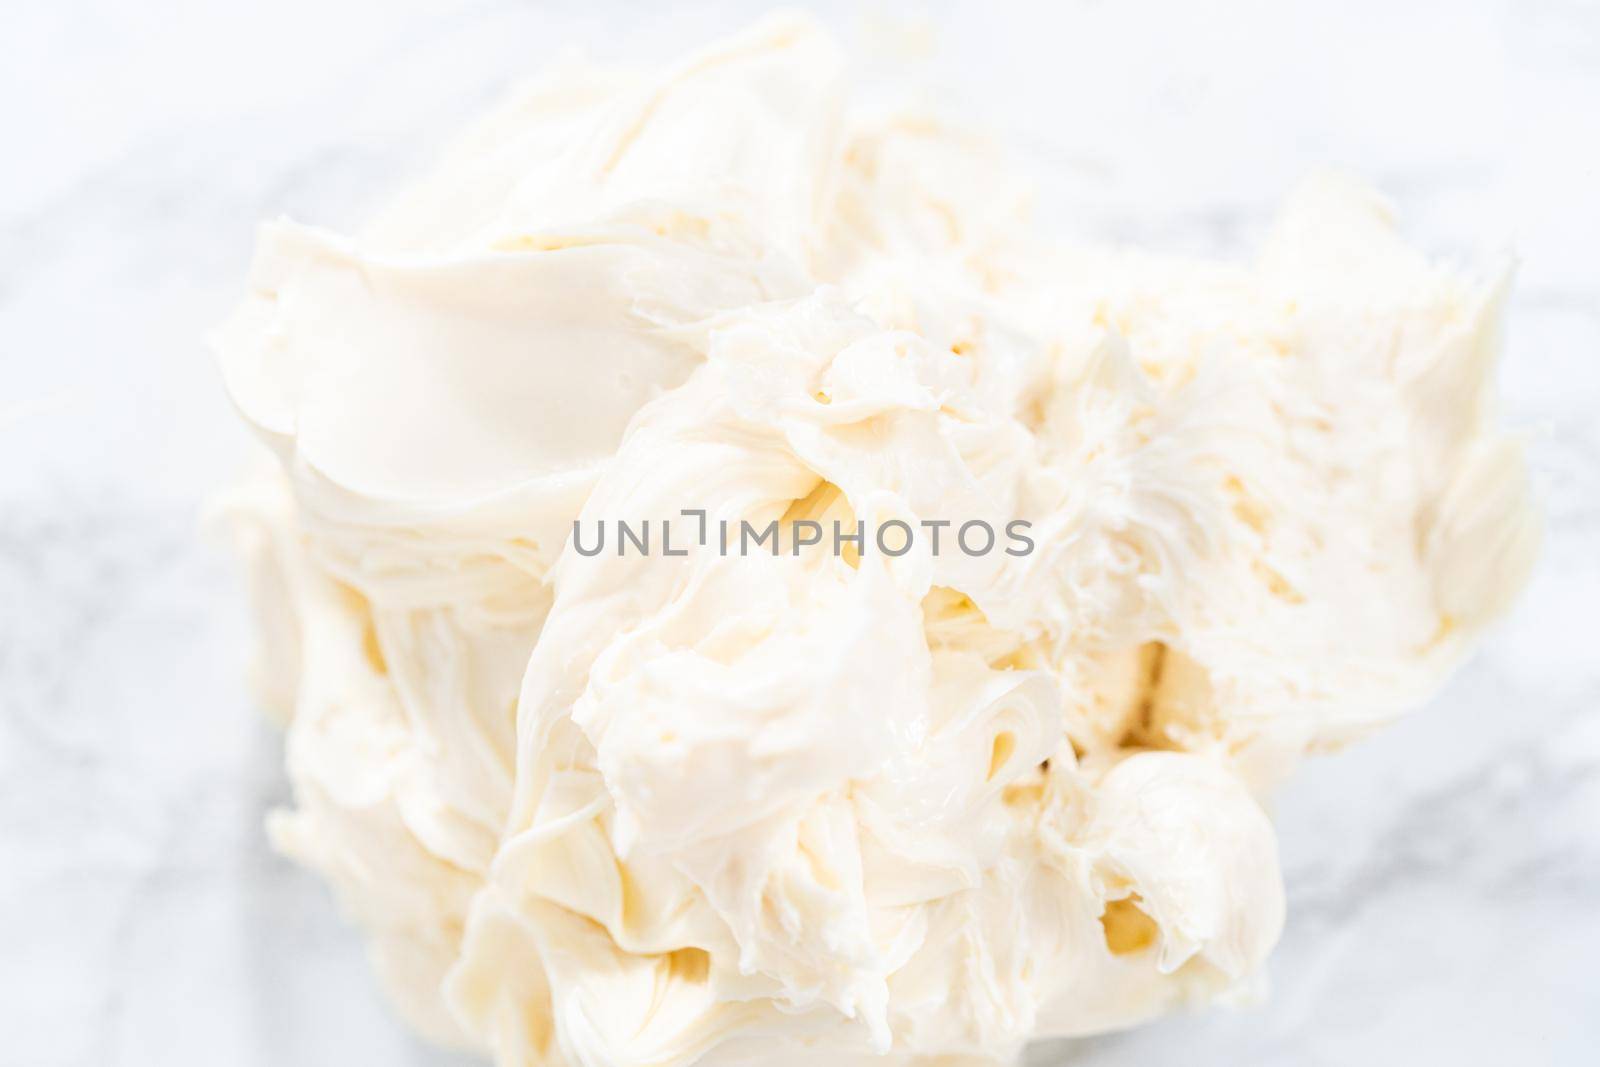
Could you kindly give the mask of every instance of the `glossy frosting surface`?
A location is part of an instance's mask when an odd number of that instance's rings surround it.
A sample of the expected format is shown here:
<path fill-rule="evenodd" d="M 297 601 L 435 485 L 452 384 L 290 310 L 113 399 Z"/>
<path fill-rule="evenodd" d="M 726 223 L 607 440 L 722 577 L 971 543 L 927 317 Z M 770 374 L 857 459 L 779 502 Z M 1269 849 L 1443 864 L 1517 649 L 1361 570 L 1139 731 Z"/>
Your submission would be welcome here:
<path fill-rule="evenodd" d="M 1383 201 L 1352 179 L 1324 175 L 1298 191 L 1248 266 L 1061 245 L 1031 225 L 1028 188 L 991 143 L 930 116 L 852 109 L 840 51 L 809 22 L 779 18 L 658 72 L 564 68 L 517 93 L 357 238 L 281 221 L 264 228 L 247 301 L 217 336 L 229 395 L 280 463 L 226 501 L 262 615 L 259 691 L 284 722 L 297 805 L 272 823 L 279 846 L 326 875 L 370 935 L 380 976 L 419 1029 L 514 1064 L 615 1065 L 1006 1061 L 1030 1038 L 1123 1028 L 1184 1003 L 1254 995 L 1285 918 L 1275 836 L 1262 803 L 1303 756 L 1356 738 L 1425 699 L 1522 583 L 1539 539 L 1518 443 L 1495 427 L 1491 382 L 1505 278 L 1439 267 L 1401 241 Z M 790 552 L 795 522 L 1029 522 L 1034 551 Z M 572 528 L 677 517 L 685 509 L 784 530 L 778 554 L 576 552 Z"/>

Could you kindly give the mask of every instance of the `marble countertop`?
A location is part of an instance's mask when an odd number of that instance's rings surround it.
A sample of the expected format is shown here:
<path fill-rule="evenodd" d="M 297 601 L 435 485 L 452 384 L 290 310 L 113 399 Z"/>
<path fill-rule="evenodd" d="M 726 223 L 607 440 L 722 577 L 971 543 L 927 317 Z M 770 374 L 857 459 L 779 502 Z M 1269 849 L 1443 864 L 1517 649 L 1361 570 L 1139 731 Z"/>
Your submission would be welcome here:
<path fill-rule="evenodd" d="M 201 341 L 241 292 L 255 220 L 279 214 L 344 226 L 516 77 L 537 69 L 570 42 L 619 58 L 668 52 L 744 22 L 759 6 L 481 0 L 293 0 L 159 5 L 15 0 L 0 11 L 0 481 L 0 1002 L 6 1022 L 0 1062 L 49 1066 L 456 1064 L 411 1039 L 392 1018 L 367 976 L 360 946 L 321 884 L 268 850 L 262 815 L 286 799 L 278 737 L 245 697 L 246 616 L 231 562 L 200 535 L 202 502 L 242 466 L 247 448 Z M 1034 1064 L 1589 1064 L 1600 1060 L 1600 627 L 1600 65 L 1600 7 L 1578 1 L 1168 5 L 1082 3 L 878 5 L 894 16 L 925 9 L 944 30 L 931 92 L 1004 131 L 1040 172 L 1049 224 L 1160 248 L 1245 255 L 1294 179 L 1323 162 L 1363 172 L 1395 200 L 1414 239 L 1437 254 L 1470 259 L 1516 249 L 1521 263 L 1502 374 L 1506 417 L 1528 430 L 1550 517 L 1545 558 L 1520 606 L 1434 702 L 1392 730 L 1307 768 L 1277 802 L 1291 912 L 1266 1005 L 1169 1020 L 1132 1034 L 1035 1051 Z M 843 1 L 822 12 L 856 40 L 872 40 Z"/>

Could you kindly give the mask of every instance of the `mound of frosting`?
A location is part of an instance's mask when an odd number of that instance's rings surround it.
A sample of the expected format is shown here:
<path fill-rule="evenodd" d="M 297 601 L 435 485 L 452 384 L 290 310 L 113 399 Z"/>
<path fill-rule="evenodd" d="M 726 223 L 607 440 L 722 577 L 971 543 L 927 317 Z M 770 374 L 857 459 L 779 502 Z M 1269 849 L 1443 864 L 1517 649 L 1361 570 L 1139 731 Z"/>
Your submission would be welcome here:
<path fill-rule="evenodd" d="M 1505 278 L 1475 278 L 1432 264 L 1397 238 L 1383 202 L 1353 181 L 1325 176 L 1298 192 L 1253 266 L 1052 244 L 1029 225 L 1027 188 L 981 139 L 924 115 L 865 116 L 848 108 L 839 50 L 808 21 L 778 18 L 659 73 L 568 66 L 517 93 L 357 239 L 284 221 L 264 227 L 247 300 L 217 338 L 227 391 L 280 467 L 228 496 L 226 511 L 251 569 L 262 629 L 257 688 L 284 722 L 295 806 L 270 824 L 280 847 L 324 874 L 370 937 L 377 971 L 419 1029 L 517 1066 L 1006 1061 L 1030 1038 L 1123 1028 L 1177 1005 L 1251 993 L 1285 917 L 1274 832 L 1259 799 L 1307 753 L 1346 742 L 1423 700 L 1521 584 L 1538 541 L 1519 446 L 1494 428 L 1490 389 Z M 881 550 L 798 551 L 800 523 L 1023 521 L 1032 551 Z M 774 552 L 576 552 L 573 532 L 682 515 L 779 527 Z"/>

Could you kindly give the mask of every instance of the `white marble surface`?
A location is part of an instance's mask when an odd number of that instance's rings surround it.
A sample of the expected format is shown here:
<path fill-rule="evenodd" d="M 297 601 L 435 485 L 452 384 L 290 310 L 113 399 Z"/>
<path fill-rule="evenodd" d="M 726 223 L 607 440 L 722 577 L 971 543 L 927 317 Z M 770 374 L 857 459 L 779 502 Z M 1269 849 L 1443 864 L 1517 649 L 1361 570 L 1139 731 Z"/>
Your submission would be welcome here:
<path fill-rule="evenodd" d="M 140 4 L 7 0 L 0 13 L 0 841 L 0 1062 L 27 1066 L 453 1064 L 407 1037 L 372 990 L 358 944 L 319 883 L 271 854 L 261 832 L 262 813 L 284 799 L 277 738 L 244 697 L 245 614 L 229 562 L 197 535 L 201 502 L 238 467 L 245 449 L 200 340 L 241 290 L 254 219 L 279 213 L 344 225 L 500 88 L 572 41 L 618 57 L 665 51 L 740 23 L 755 6 L 501 0 Z M 1523 260 L 1503 375 L 1508 417 L 1531 430 L 1551 521 L 1545 561 L 1515 614 L 1430 707 L 1359 748 L 1312 764 L 1277 805 L 1292 909 L 1268 1004 L 1038 1053 L 1034 1061 L 1092 1064 L 1600 1063 L 1600 627 L 1600 9 L 1567 0 L 1474 3 L 1160 4 L 931 5 L 947 41 L 936 92 L 1004 129 L 1041 170 L 1052 224 L 1162 247 L 1243 253 L 1295 176 L 1324 161 L 1357 168 L 1394 197 L 1417 240 L 1442 255 L 1492 253 L 1514 243 Z M 851 4 L 830 15 L 852 33 Z"/>

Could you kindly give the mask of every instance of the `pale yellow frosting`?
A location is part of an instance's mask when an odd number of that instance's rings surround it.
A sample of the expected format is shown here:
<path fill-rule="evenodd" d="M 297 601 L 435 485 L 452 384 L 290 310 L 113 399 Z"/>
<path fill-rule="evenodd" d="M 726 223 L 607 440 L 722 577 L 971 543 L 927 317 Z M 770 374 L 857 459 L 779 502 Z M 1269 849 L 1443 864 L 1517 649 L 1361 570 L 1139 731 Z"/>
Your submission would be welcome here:
<path fill-rule="evenodd" d="M 270 827 L 280 847 L 326 875 L 370 937 L 377 968 L 405 1014 L 430 1036 L 490 1052 L 498 1063 L 595 1067 L 1008 1060 L 1029 1038 L 1123 1028 L 1179 1004 L 1252 993 L 1285 917 L 1275 835 L 1259 800 L 1307 753 L 1339 745 L 1423 701 L 1522 582 L 1539 539 L 1518 444 L 1494 427 L 1490 385 L 1505 280 L 1437 267 L 1402 242 L 1382 201 L 1353 180 L 1323 176 L 1298 192 L 1253 266 L 1060 245 L 1030 225 L 1027 189 L 984 140 L 923 115 L 868 118 L 850 108 L 839 50 L 808 21 L 778 18 L 660 73 L 568 67 L 516 94 L 359 239 L 283 221 L 264 228 L 247 301 L 218 337 L 232 401 L 282 464 L 226 501 L 263 617 L 258 689 L 284 721 L 295 804 Z M 791 552 L 794 521 L 1028 521 L 1034 552 Z M 658 520 L 682 512 L 783 526 L 782 553 L 581 554 L 570 544 L 574 523 Z"/>

